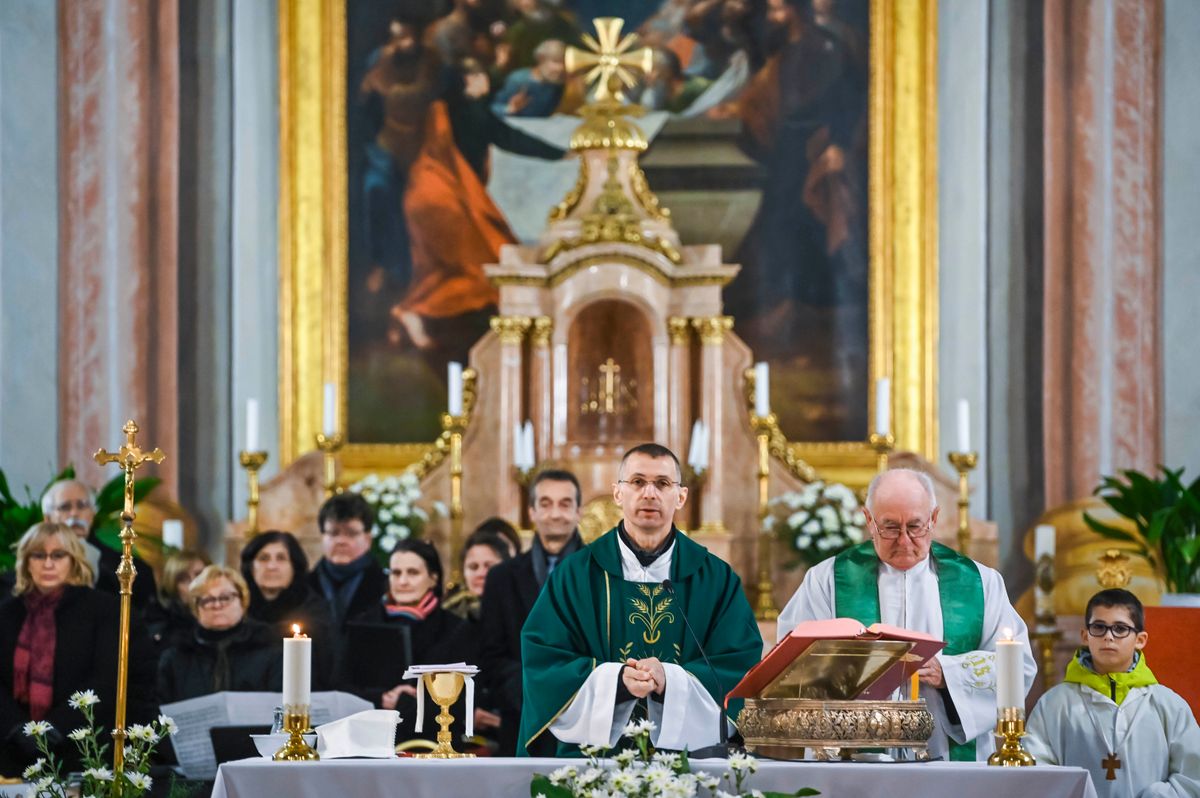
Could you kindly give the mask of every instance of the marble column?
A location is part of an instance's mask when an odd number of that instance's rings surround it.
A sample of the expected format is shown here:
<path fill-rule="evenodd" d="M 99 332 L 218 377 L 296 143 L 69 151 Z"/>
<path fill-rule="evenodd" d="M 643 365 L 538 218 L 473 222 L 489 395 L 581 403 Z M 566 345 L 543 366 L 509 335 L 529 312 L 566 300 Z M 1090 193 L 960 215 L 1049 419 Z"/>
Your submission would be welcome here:
<path fill-rule="evenodd" d="M 529 398 L 528 412 L 533 425 L 535 441 L 535 459 L 539 462 L 551 456 L 552 407 L 552 387 L 550 341 L 553 330 L 553 321 L 550 317 L 542 316 L 533 319 L 530 335 Z"/>
<path fill-rule="evenodd" d="M 724 437 L 727 432 L 725 423 L 724 390 L 725 381 L 729 378 L 724 366 L 724 337 L 733 327 L 733 318 L 728 316 L 714 316 L 692 319 L 692 325 L 697 331 L 701 341 L 700 372 L 699 378 L 701 387 L 700 416 L 711 431 L 708 476 L 701 498 L 701 532 L 725 532 L 722 482 L 725 478 Z"/>
<path fill-rule="evenodd" d="M 1161 197 L 1161 66 L 1163 10 L 1161 0 L 1052 0 L 1045 5 L 1045 197 L 1044 442 L 1047 504 L 1051 506 L 1089 495 L 1102 476 L 1123 468 L 1154 469 L 1161 456 Z"/>
<path fill-rule="evenodd" d="M 120 445 L 120 428 L 127 417 L 138 420 L 144 445 L 161 447 L 169 456 L 155 472 L 174 495 L 178 481 L 177 310 L 179 66 L 178 5 L 171 0 L 59 0 L 60 251 L 59 255 L 60 357 L 59 390 L 60 460 L 73 462 L 81 479 L 96 486 L 115 475 L 115 468 L 100 469 L 91 458 L 97 448 Z"/>
<path fill-rule="evenodd" d="M 690 444 L 691 394 L 690 370 L 691 364 L 691 337 L 690 320 L 685 317 L 670 317 L 667 322 L 670 343 L 668 373 L 668 446 L 682 458 L 686 456 Z"/>
<path fill-rule="evenodd" d="M 523 361 L 522 354 L 524 338 L 531 325 L 531 318 L 523 316 L 496 316 L 491 319 L 491 328 L 500 339 L 500 365 L 497 388 L 499 397 L 496 423 L 500 424 L 497 449 L 494 453 L 495 473 L 488 476 L 495 480 L 495 492 L 497 503 L 494 514 L 508 518 L 521 518 L 520 488 L 513 476 L 513 464 L 515 444 L 513 437 L 514 426 L 523 420 L 522 411 Z"/>

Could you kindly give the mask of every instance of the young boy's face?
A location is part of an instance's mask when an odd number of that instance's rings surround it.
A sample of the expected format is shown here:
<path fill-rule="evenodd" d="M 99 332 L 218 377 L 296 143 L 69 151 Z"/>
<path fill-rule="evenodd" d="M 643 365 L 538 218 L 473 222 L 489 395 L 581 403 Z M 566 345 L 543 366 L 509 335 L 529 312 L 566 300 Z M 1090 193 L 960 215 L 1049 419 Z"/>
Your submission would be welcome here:
<path fill-rule="evenodd" d="M 1128 608 L 1121 606 L 1108 607 L 1098 606 L 1093 608 L 1089 624 L 1089 628 L 1098 624 L 1119 628 L 1124 627 L 1130 630 L 1126 636 L 1118 638 L 1111 629 L 1098 637 L 1092 635 L 1088 627 L 1081 630 L 1081 641 L 1089 649 L 1096 672 L 1103 674 L 1125 672 L 1132 666 L 1134 653 L 1143 649 L 1148 639 L 1146 631 L 1137 631 L 1134 627 L 1132 616 Z"/>

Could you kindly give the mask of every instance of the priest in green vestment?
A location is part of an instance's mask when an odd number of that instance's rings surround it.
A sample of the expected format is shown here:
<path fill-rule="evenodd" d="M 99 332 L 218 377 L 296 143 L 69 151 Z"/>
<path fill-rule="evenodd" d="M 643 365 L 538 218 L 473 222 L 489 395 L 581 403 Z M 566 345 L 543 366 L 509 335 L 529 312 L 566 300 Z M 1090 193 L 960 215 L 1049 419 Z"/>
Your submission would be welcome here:
<path fill-rule="evenodd" d="M 631 448 L 622 461 L 613 496 L 624 516 L 618 526 L 559 564 L 551 575 L 522 629 L 523 699 L 518 755 L 527 755 L 527 746 L 542 735 L 551 734 L 558 742 L 558 755 L 574 755 L 581 745 L 613 746 L 638 707 L 657 725 L 651 739 L 657 748 L 692 751 L 718 743 L 740 708 L 740 700 L 723 707 L 725 695 L 762 656 L 762 639 L 739 578 L 727 564 L 675 528 L 672 518 L 687 500 L 678 459 L 670 450 L 654 443 Z"/>

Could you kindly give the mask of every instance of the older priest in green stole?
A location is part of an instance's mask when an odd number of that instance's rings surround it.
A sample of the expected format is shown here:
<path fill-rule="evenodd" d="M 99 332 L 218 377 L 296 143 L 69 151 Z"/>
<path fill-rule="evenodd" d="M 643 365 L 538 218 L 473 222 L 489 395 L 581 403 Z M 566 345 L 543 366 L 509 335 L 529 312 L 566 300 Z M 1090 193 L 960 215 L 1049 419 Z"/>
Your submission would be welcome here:
<path fill-rule="evenodd" d="M 761 658 L 762 640 L 739 579 L 730 566 L 676 529 L 671 520 L 687 499 L 677 458 L 670 450 L 654 443 L 631 448 L 622 461 L 613 497 L 624 513 L 620 525 L 561 563 L 551 575 L 522 630 L 524 700 L 518 753 L 525 756 L 529 743 L 546 733 L 557 739 L 559 755 L 577 755 L 579 745 L 613 746 L 636 710 L 657 724 L 651 740 L 657 748 L 693 751 L 720 742 L 724 694 Z M 711 662 L 710 668 L 685 624 L 685 618 Z M 741 702 L 730 704 L 727 717 L 735 718 Z"/>

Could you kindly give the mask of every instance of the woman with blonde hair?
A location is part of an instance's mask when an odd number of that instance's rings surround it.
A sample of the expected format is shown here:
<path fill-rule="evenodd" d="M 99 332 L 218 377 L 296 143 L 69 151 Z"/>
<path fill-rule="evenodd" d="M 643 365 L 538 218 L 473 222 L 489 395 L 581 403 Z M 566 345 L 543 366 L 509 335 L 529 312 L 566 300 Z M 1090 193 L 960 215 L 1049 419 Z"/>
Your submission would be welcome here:
<path fill-rule="evenodd" d="M 64 758 L 69 767 L 79 763 L 75 748 L 62 735 L 85 724 L 82 714 L 69 706 L 68 699 L 76 691 L 93 689 L 101 701 L 96 707 L 97 721 L 111 729 L 115 702 L 120 603 L 115 597 L 92 589 L 93 574 L 80 541 L 67 526 L 45 521 L 32 527 L 17 541 L 14 596 L 0 605 L 0 772 L 15 776 L 39 755 L 32 738 L 23 734 L 22 726 L 29 720 L 45 720 L 54 727 L 48 738 L 54 753 Z M 153 656 L 147 638 L 136 628 L 131 639 L 128 716 L 131 722 L 148 722 L 157 711 L 153 693 Z"/>
<path fill-rule="evenodd" d="M 189 598 L 197 623 L 192 635 L 181 640 L 165 652 L 159 666 L 158 683 L 160 700 L 167 703 L 223 691 L 278 691 L 282 689 L 281 638 L 266 625 L 245 615 L 250 599 L 248 585 L 236 569 L 210 564 L 189 584 Z"/>

